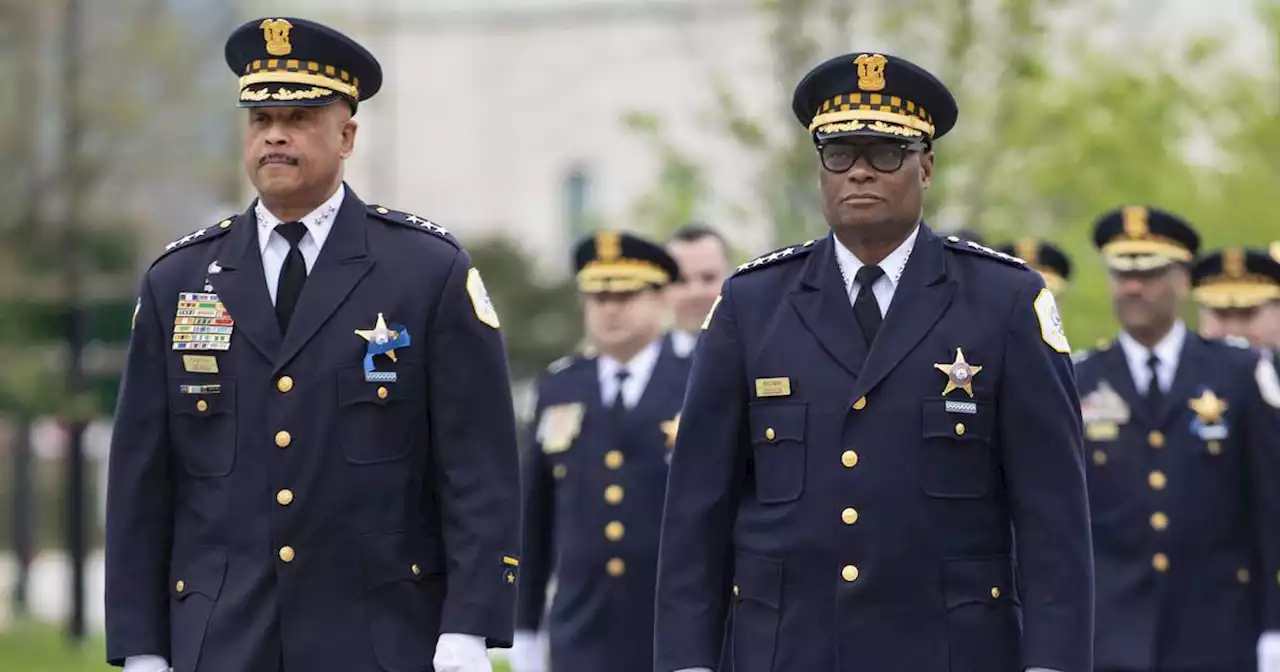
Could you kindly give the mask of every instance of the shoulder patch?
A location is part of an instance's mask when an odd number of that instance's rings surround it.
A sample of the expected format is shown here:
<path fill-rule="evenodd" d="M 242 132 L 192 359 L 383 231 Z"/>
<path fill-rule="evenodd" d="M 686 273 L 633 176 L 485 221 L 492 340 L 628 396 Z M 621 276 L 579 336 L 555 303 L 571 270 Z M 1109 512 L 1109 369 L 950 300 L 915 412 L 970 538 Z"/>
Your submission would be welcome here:
<path fill-rule="evenodd" d="M 990 258 L 1000 261 L 1009 265 L 1025 269 L 1030 269 L 1024 260 L 995 250 L 972 241 L 962 239 L 956 236 L 949 236 L 944 239 L 947 248 L 967 253 Z"/>
<path fill-rule="evenodd" d="M 739 274 L 774 264 L 782 261 L 801 257 L 809 252 L 816 241 L 815 239 L 803 243 L 782 248 L 756 258 L 737 267 L 733 275 Z"/>
<path fill-rule="evenodd" d="M 156 261 L 179 249 L 201 242 L 212 240 L 227 233 L 232 225 L 234 218 L 227 218 L 214 225 L 197 230 L 167 244 L 161 254 L 157 257 Z"/>
<path fill-rule="evenodd" d="M 461 249 L 462 245 L 451 232 L 429 220 L 415 215 L 375 205 L 368 205 L 368 215 L 392 223 L 397 224 L 432 234 L 448 242 L 455 247 Z"/>
<path fill-rule="evenodd" d="M 1266 403 L 1273 408 L 1280 409 L 1280 376 L 1277 372 L 1275 363 L 1269 357 L 1261 357 L 1255 369 L 1255 378 L 1261 396 Z"/>
<path fill-rule="evenodd" d="M 1053 294 L 1046 288 L 1042 288 L 1033 303 L 1034 310 L 1038 320 L 1042 338 L 1053 350 L 1061 354 L 1070 354 L 1071 350 Z"/>

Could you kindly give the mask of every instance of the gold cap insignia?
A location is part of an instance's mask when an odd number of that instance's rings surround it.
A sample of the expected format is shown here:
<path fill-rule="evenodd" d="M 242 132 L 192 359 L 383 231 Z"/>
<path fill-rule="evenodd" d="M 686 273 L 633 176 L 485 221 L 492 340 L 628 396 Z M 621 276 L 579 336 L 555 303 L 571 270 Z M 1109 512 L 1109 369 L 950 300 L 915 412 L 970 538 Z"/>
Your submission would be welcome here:
<path fill-rule="evenodd" d="M 1244 277 L 1246 270 L 1244 250 L 1237 248 L 1231 248 L 1223 251 L 1223 272 L 1226 276 L 1234 278 Z"/>
<path fill-rule="evenodd" d="M 1149 233 L 1148 218 L 1148 212 L 1146 208 L 1142 206 L 1128 206 L 1123 209 L 1123 226 L 1124 234 L 1130 238 L 1143 238 Z"/>
<path fill-rule="evenodd" d="M 596 256 L 599 261 L 607 262 L 614 261 L 620 257 L 621 253 L 621 242 L 620 235 L 615 232 L 599 232 L 596 237 Z"/>
<path fill-rule="evenodd" d="M 887 58 L 879 54 L 861 54 L 853 61 L 858 67 L 858 86 L 861 91 L 882 91 L 886 85 L 884 70 L 887 64 Z"/>
<path fill-rule="evenodd" d="M 290 22 L 284 19 L 266 19 L 259 26 L 263 29 L 267 52 L 273 56 L 285 56 L 290 54 L 292 50 L 289 34 L 293 26 Z"/>

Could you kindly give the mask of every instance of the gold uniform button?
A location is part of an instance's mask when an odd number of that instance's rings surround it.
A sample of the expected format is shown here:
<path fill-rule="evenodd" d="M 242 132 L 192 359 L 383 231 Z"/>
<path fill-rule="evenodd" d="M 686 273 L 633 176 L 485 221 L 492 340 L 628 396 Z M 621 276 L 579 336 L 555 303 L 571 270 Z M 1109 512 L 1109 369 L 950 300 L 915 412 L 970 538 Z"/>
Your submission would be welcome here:
<path fill-rule="evenodd" d="M 282 393 L 288 393 L 294 388 L 294 382 L 291 377 L 286 375 L 279 378 L 276 384 L 277 390 Z"/>
<path fill-rule="evenodd" d="M 219 227 L 225 229 L 230 227 L 233 221 L 228 219 L 223 221 L 219 223 Z"/>
<path fill-rule="evenodd" d="M 1250 573 L 1249 569 L 1245 568 L 1239 568 L 1236 573 L 1236 577 L 1239 582 L 1243 584 L 1248 584 L 1250 581 Z"/>
<path fill-rule="evenodd" d="M 1000 597 L 1001 593 L 1000 589 L 997 587 L 992 587 L 990 590 L 990 594 L 993 599 L 997 599 Z"/>
<path fill-rule="evenodd" d="M 283 431 L 276 432 L 275 439 L 275 444 L 280 448 L 287 448 L 291 443 L 291 434 L 287 431 Z"/>
<path fill-rule="evenodd" d="M 1156 512 L 1151 515 L 1150 520 L 1151 527 L 1157 531 L 1163 531 L 1168 527 L 1169 521 L 1167 515 L 1162 512 Z"/>
<path fill-rule="evenodd" d="M 859 571 L 857 567 L 853 565 L 847 565 L 842 568 L 841 575 L 844 581 L 848 582 L 852 582 L 856 581 L 859 575 Z"/>
<path fill-rule="evenodd" d="M 856 466 L 859 460 L 858 455 L 854 450 L 845 450 L 841 457 L 841 461 L 844 467 L 849 468 Z"/>
<path fill-rule="evenodd" d="M 562 464 L 558 464 L 553 467 L 552 474 L 555 479 L 560 480 L 564 478 L 567 474 L 567 469 L 566 465 Z"/>
<path fill-rule="evenodd" d="M 616 542 L 620 540 L 624 536 L 625 530 L 624 525 L 618 521 L 612 521 L 605 526 L 605 535 L 608 540 Z"/>
<path fill-rule="evenodd" d="M 208 410 L 208 403 L 203 399 L 197 401 L 196 407 L 199 412 L 204 412 Z"/>
<path fill-rule="evenodd" d="M 284 546 L 280 548 L 278 555 L 281 561 L 287 563 L 291 563 L 295 557 L 295 552 L 293 548 L 289 546 Z"/>
<path fill-rule="evenodd" d="M 622 452 L 618 450 L 611 450 L 606 453 L 605 460 L 605 464 L 608 469 L 615 470 L 620 469 L 624 462 L 624 458 Z"/>
<path fill-rule="evenodd" d="M 175 592 L 182 593 L 185 589 L 185 582 L 181 580 L 178 580 L 175 585 Z"/>
<path fill-rule="evenodd" d="M 735 597 L 739 596 L 740 592 L 740 588 L 736 583 L 733 587 L 733 594 Z"/>
<path fill-rule="evenodd" d="M 1157 470 L 1150 473 L 1148 479 L 1149 486 L 1154 490 L 1161 491 L 1167 486 L 1167 478 L 1163 472 Z"/>
<path fill-rule="evenodd" d="M 418 576 L 422 573 L 419 565 L 415 563 L 411 565 L 411 571 L 414 576 Z"/>
<path fill-rule="evenodd" d="M 625 572 L 625 563 L 622 559 L 614 557 L 608 561 L 606 567 L 608 574 L 613 577 L 617 577 L 622 576 Z"/>
<path fill-rule="evenodd" d="M 1152 567 L 1158 572 L 1166 572 L 1170 566 L 1170 562 L 1168 556 L 1163 553 L 1156 553 L 1152 559 Z"/>
<path fill-rule="evenodd" d="M 958 436 L 963 436 L 966 430 L 965 424 L 961 423 L 957 423 L 954 428 L 955 434 Z"/>
<path fill-rule="evenodd" d="M 383 207 L 377 207 L 376 210 L 379 214 L 388 214 L 389 210 L 387 208 Z"/>
<path fill-rule="evenodd" d="M 767 428 L 765 431 L 765 438 L 768 440 L 772 440 L 775 438 L 776 434 L 773 428 Z"/>
<path fill-rule="evenodd" d="M 865 409 L 867 405 L 867 398 L 864 396 L 856 400 L 852 405 L 852 409 L 858 411 Z"/>
<path fill-rule="evenodd" d="M 1279 585 L 1280 583 L 1280 571 L 1277 571 L 1276 576 L 1276 580 Z"/>
<path fill-rule="evenodd" d="M 624 497 L 624 489 L 618 485 L 610 485 L 605 490 L 604 496 L 605 500 L 608 504 L 615 505 L 620 504 Z"/>
<path fill-rule="evenodd" d="M 1095 450 L 1092 455 L 1092 458 L 1095 465 L 1099 466 L 1103 466 L 1107 463 L 1108 459 L 1107 455 L 1104 451 L 1100 450 Z"/>
<path fill-rule="evenodd" d="M 859 517 L 859 514 L 857 510 L 853 508 L 845 508 L 841 514 L 842 521 L 847 525 L 852 525 L 856 523 Z"/>
<path fill-rule="evenodd" d="M 1151 447 L 1159 449 L 1165 445 L 1165 436 L 1159 430 L 1152 430 L 1148 436 L 1148 442 Z"/>
<path fill-rule="evenodd" d="M 277 503 L 282 506 L 288 506 L 294 501 L 294 493 L 288 489 L 282 489 L 277 493 L 276 498 Z"/>
<path fill-rule="evenodd" d="M 377 391 L 377 395 L 379 399 L 384 400 L 388 398 L 389 394 L 389 390 L 384 386 L 383 387 L 379 387 Z"/>
<path fill-rule="evenodd" d="M 1207 444 L 1207 449 L 1210 454 L 1215 456 L 1220 455 L 1222 451 L 1222 447 L 1220 441 L 1212 441 Z"/>

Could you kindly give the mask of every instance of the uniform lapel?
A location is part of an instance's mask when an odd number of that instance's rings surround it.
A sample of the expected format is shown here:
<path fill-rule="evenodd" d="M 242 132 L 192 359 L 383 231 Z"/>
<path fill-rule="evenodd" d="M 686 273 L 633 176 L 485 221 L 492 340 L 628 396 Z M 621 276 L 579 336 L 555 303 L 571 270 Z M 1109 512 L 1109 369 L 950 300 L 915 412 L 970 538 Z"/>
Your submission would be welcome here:
<path fill-rule="evenodd" d="M 1194 388 L 1199 382 L 1197 374 L 1201 366 L 1202 344 L 1196 335 L 1188 330 L 1185 336 L 1173 382 L 1165 396 L 1161 409 L 1156 419 L 1158 427 L 1163 427 L 1173 413 L 1185 405 L 1187 401 L 1193 397 L 1195 392 Z"/>
<path fill-rule="evenodd" d="M 218 252 L 216 259 L 222 270 L 209 276 L 210 283 L 234 321 L 234 331 L 243 334 L 256 349 L 270 361 L 274 361 L 281 344 L 281 337 L 265 277 L 258 241 L 256 217 L 251 204 L 249 209 L 237 217 Z"/>
<path fill-rule="evenodd" d="M 809 254 L 797 283 L 790 295 L 790 300 L 803 322 L 832 357 L 854 376 L 858 376 L 867 354 L 865 343 L 859 331 L 847 290 L 836 261 L 833 238 L 829 235 L 815 244 L 815 249 Z"/>
<path fill-rule="evenodd" d="M 307 280 L 284 338 L 273 375 L 278 374 L 311 339 L 373 266 L 373 261 L 366 252 L 367 214 L 365 205 L 348 186 L 347 191 L 328 237 Z"/>
<path fill-rule="evenodd" d="M 867 358 L 864 369 L 855 387 L 854 399 L 865 396 L 896 367 L 940 319 L 951 303 L 955 292 L 955 282 L 947 282 L 945 252 L 941 239 L 922 223 L 912 251 L 883 323 Z"/>
<path fill-rule="evenodd" d="M 1105 377 L 1129 407 L 1130 414 L 1141 419 L 1145 427 L 1150 427 L 1154 426 L 1144 397 L 1138 393 L 1123 347 L 1117 341 L 1113 346 L 1099 355 L 1105 364 Z"/>

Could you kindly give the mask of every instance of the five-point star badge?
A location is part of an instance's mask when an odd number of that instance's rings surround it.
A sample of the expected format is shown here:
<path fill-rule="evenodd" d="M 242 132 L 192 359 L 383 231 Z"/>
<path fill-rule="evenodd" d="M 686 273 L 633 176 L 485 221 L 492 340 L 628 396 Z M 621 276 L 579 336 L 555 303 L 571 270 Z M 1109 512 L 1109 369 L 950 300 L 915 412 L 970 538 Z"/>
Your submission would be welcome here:
<path fill-rule="evenodd" d="M 1206 389 L 1199 397 L 1189 400 L 1188 405 L 1196 413 L 1201 423 L 1208 425 L 1218 424 L 1222 421 L 1223 415 L 1228 408 L 1226 400 L 1220 398 L 1211 390 Z"/>
<path fill-rule="evenodd" d="M 395 324 L 388 326 L 382 313 L 378 313 L 374 329 L 356 329 L 355 334 L 367 341 L 367 347 L 363 362 L 366 382 L 396 382 L 396 372 L 375 372 L 374 359 L 375 355 L 385 355 L 396 363 L 395 349 L 408 347 L 411 343 L 407 329 L 402 325 Z"/>
<path fill-rule="evenodd" d="M 374 329 L 356 329 L 355 333 L 374 346 L 386 346 L 399 338 L 399 332 L 388 328 L 382 313 L 378 313 Z M 395 347 L 385 349 L 379 348 L 382 354 L 386 354 L 394 363 L 396 360 Z"/>
<path fill-rule="evenodd" d="M 973 397 L 972 384 L 973 377 L 981 371 L 984 367 L 971 365 L 966 361 L 961 349 L 957 348 L 955 359 L 952 363 L 935 363 L 935 368 L 948 376 L 948 382 L 942 394 L 944 397 L 955 389 L 962 389 L 971 397 Z"/>

